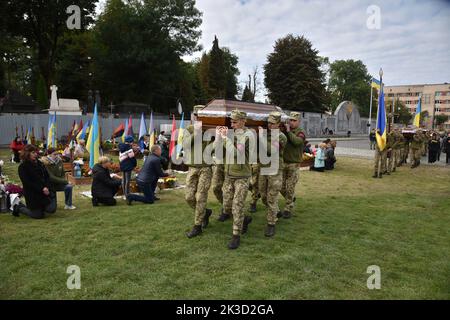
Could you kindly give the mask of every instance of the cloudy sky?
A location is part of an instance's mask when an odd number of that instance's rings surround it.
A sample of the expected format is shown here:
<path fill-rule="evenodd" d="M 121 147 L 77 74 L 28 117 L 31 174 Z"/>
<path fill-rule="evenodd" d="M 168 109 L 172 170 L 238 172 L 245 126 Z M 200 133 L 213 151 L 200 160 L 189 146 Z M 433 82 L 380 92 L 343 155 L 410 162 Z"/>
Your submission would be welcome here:
<path fill-rule="evenodd" d="M 337 1 L 327 0 L 197 0 L 197 6 L 203 13 L 202 35 L 201 42 L 205 49 L 210 50 L 215 34 L 219 39 L 219 45 L 229 47 L 239 58 L 240 80 L 242 85 L 254 67 L 259 65 L 261 81 L 263 76 L 262 68 L 277 39 L 291 33 L 295 35 L 303 35 L 310 40 L 321 56 L 329 57 L 331 62 L 338 59 L 359 59 L 363 61 L 372 75 L 377 75 L 380 67 L 384 70 L 384 84 L 389 85 L 450 82 L 450 1 L 438 0 L 421 1 L 407 0 L 385 0 L 381 1 L 341 0 Z M 380 29 L 376 28 L 376 20 L 371 5 L 376 5 L 380 11 Z M 202 54 L 197 53 L 186 60 L 198 57 Z M 263 100 L 264 91 L 257 96 Z"/>

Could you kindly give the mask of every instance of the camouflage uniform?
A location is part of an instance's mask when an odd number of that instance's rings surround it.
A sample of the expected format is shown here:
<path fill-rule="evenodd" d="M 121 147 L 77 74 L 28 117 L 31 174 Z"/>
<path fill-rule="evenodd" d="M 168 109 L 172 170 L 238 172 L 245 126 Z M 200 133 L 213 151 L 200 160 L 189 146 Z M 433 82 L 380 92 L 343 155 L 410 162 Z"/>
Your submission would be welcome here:
<path fill-rule="evenodd" d="M 421 133 L 417 132 L 416 132 L 413 137 L 410 147 L 411 153 L 411 166 L 412 168 L 416 167 L 420 165 L 420 161 L 422 154 L 422 140 Z"/>
<path fill-rule="evenodd" d="M 194 126 L 190 125 L 186 130 L 189 134 L 185 135 L 183 141 L 183 149 L 186 153 L 190 150 L 185 159 L 186 163 L 189 168 L 186 180 L 185 199 L 188 204 L 194 211 L 194 226 L 201 226 L 205 216 L 208 193 L 211 185 L 212 177 L 212 170 L 211 165 L 205 163 L 202 156 L 201 163 L 194 163 L 195 158 L 194 153 L 194 136 L 202 133 L 201 129 L 194 130 Z M 202 152 L 210 142 L 202 141 Z"/>
<path fill-rule="evenodd" d="M 398 132 L 394 131 L 389 134 L 391 136 L 390 147 L 391 151 L 390 152 L 390 157 L 388 161 L 388 172 L 392 172 L 396 170 L 397 165 L 399 157 L 400 143 L 400 138 L 397 133 Z"/>
<path fill-rule="evenodd" d="M 382 173 L 384 173 L 386 169 L 385 164 L 386 164 L 387 152 L 387 147 L 386 147 L 381 151 L 377 142 L 375 146 L 374 163 L 374 177 L 378 177 L 378 169 L 380 165 L 380 173 L 379 177 L 381 177 Z"/>
<path fill-rule="evenodd" d="M 257 202 L 260 196 L 259 186 L 260 174 L 260 164 L 252 164 L 251 167 L 251 171 L 252 173 L 250 181 L 251 198 L 252 200 L 251 204 L 256 205 Z"/>
<path fill-rule="evenodd" d="M 260 175 L 259 180 L 259 189 L 261 193 L 261 198 L 263 203 L 267 208 L 267 221 L 269 225 L 275 225 L 278 219 L 277 214 L 279 213 L 278 198 L 282 187 L 283 177 L 283 153 L 287 142 L 287 138 L 283 133 L 279 132 L 278 142 L 272 141 L 270 131 L 267 135 L 267 140 L 263 140 L 264 145 L 263 146 L 266 150 L 266 154 L 270 156 L 272 144 L 279 155 L 279 166 L 275 175 Z M 281 119 L 281 114 L 277 112 L 272 112 L 269 116 L 268 122 L 278 124 Z M 264 165 L 261 164 L 261 167 L 270 167 L 270 164 Z"/>
<path fill-rule="evenodd" d="M 215 164 L 214 167 L 212 181 L 213 192 L 216 198 L 220 204 L 223 204 L 223 194 L 222 190 L 225 177 L 224 169 L 224 165 L 222 164 Z"/>
<path fill-rule="evenodd" d="M 287 141 L 283 156 L 284 161 L 283 170 L 283 177 L 281 193 L 286 200 L 284 211 L 290 213 L 293 211 L 294 205 L 295 188 L 299 179 L 299 166 L 302 159 L 305 137 L 303 130 L 299 127 L 291 130 L 285 133 Z M 290 118 L 296 120 L 300 120 L 300 113 L 291 111 Z"/>
<path fill-rule="evenodd" d="M 234 131 L 234 141 L 227 137 L 223 139 L 225 148 L 228 151 L 234 150 L 234 163 L 226 163 L 224 167 L 225 171 L 225 178 L 222 191 L 223 191 L 223 204 L 224 212 L 228 214 L 232 212 L 233 218 L 233 236 L 240 236 L 243 226 L 245 214 L 243 209 L 245 204 L 246 197 L 249 189 L 249 179 L 251 175 L 251 168 L 249 162 L 250 146 L 248 142 L 249 136 L 252 133 L 245 127 L 242 129 Z M 246 118 L 246 113 L 234 109 L 230 117 L 237 120 Z M 245 157 L 245 164 L 237 164 L 237 153 L 244 153 Z M 217 138 L 215 142 L 217 144 Z"/>

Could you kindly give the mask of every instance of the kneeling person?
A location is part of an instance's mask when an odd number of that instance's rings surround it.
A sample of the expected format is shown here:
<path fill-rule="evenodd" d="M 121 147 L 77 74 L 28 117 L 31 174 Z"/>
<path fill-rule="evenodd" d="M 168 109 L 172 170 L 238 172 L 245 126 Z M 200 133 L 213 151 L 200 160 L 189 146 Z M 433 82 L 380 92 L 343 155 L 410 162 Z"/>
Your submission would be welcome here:
<path fill-rule="evenodd" d="M 151 153 L 146 159 L 136 179 L 139 189 L 143 192 L 144 196 L 137 194 L 128 194 L 126 197 L 128 205 L 132 205 L 132 201 L 137 201 L 145 203 L 150 204 L 154 203 L 155 199 L 154 193 L 157 185 L 158 179 L 161 177 L 166 177 L 169 175 L 163 172 L 160 158 L 161 154 L 161 147 L 158 145 L 153 145 L 151 148 Z"/>
<path fill-rule="evenodd" d="M 92 176 L 93 178 L 91 190 L 92 196 L 92 202 L 93 206 L 98 206 L 99 202 L 100 203 L 110 206 L 116 205 L 116 201 L 114 197 L 122 183 L 121 179 L 117 176 L 111 177 L 110 172 L 111 161 L 107 156 L 103 156 L 99 158 L 99 159 L 97 164 L 93 167 L 92 172 Z"/>

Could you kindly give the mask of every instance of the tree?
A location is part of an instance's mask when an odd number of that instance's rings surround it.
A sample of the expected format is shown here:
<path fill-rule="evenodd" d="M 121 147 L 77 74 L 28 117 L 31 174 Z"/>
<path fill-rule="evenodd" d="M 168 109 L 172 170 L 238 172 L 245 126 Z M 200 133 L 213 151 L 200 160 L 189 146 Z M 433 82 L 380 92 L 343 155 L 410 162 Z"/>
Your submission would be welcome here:
<path fill-rule="evenodd" d="M 46 84 L 47 92 L 54 79 L 55 65 L 58 58 L 58 43 L 60 38 L 67 29 L 66 22 L 69 16 L 66 12 L 67 8 L 74 3 L 72 0 L 64 0 L 52 1 L 36 0 L 32 1 L 26 0 L 8 0 L 0 2 L 0 10 L 1 14 L 0 18 L 3 22 L 4 29 L 13 36 L 16 36 L 24 39 L 26 44 L 36 51 L 36 63 L 38 67 L 37 73 L 41 74 Z M 82 9 L 81 20 L 83 28 L 87 26 L 93 21 L 92 15 L 95 13 L 96 0 L 79 0 L 75 3 Z"/>
<path fill-rule="evenodd" d="M 397 98 L 394 103 L 394 111 L 395 119 L 394 117 L 395 122 L 400 123 L 406 126 L 407 125 L 409 124 L 412 118 L 411 114 L 408 110 L 403 102 L 402 102 Z M 385 105 L 387 106 L 387 110 L 392 110 L 392 102 L 389 102 Z"/>
<path fill-rule="evenodd" d="M 320 63 L 318 57 L 318 51 L 312 48 L 311 42 L 304 37 L 296 37 L 289 35 L 276 41 L 274 51 L 268 55 L 268 60 L 264 67 L 264 82 L 268 92 L 268 96 L 272 103 L 276 104 L 283 108 L 293 110 L 317 112 L 323 112 L 326 108 L 327 98 L 324 80 L 324 74 L 320 69 Z"/>
<path fill-rule="evenodd" d="M 223 51 L 219 48 L 218 41 L 217 37 L 215 37 L 213 42 L 213 46 L 209 54 L 208 84 L 209 88 L 209 96 L 217 98 L 224 98 L 226 89 L 226 78 L 224 60 L 224 56 Z"/>
<path fill-rule="evenodd" d="M 243 91 L 242 98 L 241 100 L 245 102 L 254 102 L 253 95 L 251 91 L 248 86 L 249 85 L 246 85 Z"/>
<path fill-rule="evenodd" d="M 93 67 L 93 86 L 100 89 L 109 100 L 116 102 L 129 101 L 149 103 L 155 111 L 167 111 L 175 105 L 181 94 L 186 92 L 186 82 L 190 77 L 189 70 L 181 59 L 181 54 L 188 53 L 199 48 L 196 44 L 200 31 L 192 29 L 201 24 L 200 13 L 193 6 L 196 2 L 192 0 L 166 1 L 133 1 L 123 2 L 119 0 L 109 0 L 93 31 L 93 41 L 95 45 L 92 51 Z M 127 34 L 123 37 L 117 37 L 121 34 Z"/>
<path fill-rule="evenodd" d="M 447 121 L 449 120 L 449 116 L 448 115 L 440 114 L 439 115 L 435 115 L 435 123 L 438 127 L 442 129 L 442 125 Z"/>
<path fill-rule="evenodd" d="M 37 104 L 42 108 L 40 109 L 48 109 L 49 107 L 49 102 L 48 98 L 46 85 L 44 77 L 40 75 L 37 82 L 36 89 L 36 100 Z"/>
<path fill-rule="evenodd" d="M 331 100 L 331 104 L 334 111 L 341 101 L 352 101 L 360 107 L 360 114 L 363 116 L 368 116 L 370 107 L 370 87 L 371 77 L 368 72 L 366 67 L 362 61 L 349 59 L 351 60 L 337 60 L 330 64 L 330 75 L 328 88 L 330 92 Z"/>

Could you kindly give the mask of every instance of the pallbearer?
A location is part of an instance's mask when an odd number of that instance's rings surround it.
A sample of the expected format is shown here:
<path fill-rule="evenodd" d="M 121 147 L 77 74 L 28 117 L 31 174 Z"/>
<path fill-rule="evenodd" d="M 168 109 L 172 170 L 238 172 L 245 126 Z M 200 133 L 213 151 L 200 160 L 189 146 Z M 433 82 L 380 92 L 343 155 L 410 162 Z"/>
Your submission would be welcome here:
<path fill-rule="evenodd" d="M 276 171 L 270 172 L 270 175 L 262 173 L 259 177 L 259 190 L 261 194 L 262 203 L 267 207 L 267 227 L 264 235 L 271 238 L 275 233 L 275 225 L 278 219 L 277 216 L 279 212 L 278 200 L 282 185 L 283 179 L 283 154 L 287 141 L 286 137 L 279 129 L 281 118 L 281 113 L 277 112 L 270 112 L 268 119 L 268 129 L 267 136 L 262 136 L 262 128 L 260 128 L 260 146 L 262 153 L 263 152 L 272 158 L 277 157 L 278 163 L 278 167 L 276 167 L 276 163 L 260 164 L 262 169 L 270 167 Z M 277 135 L 273 130 L 278 131 Z"/>

